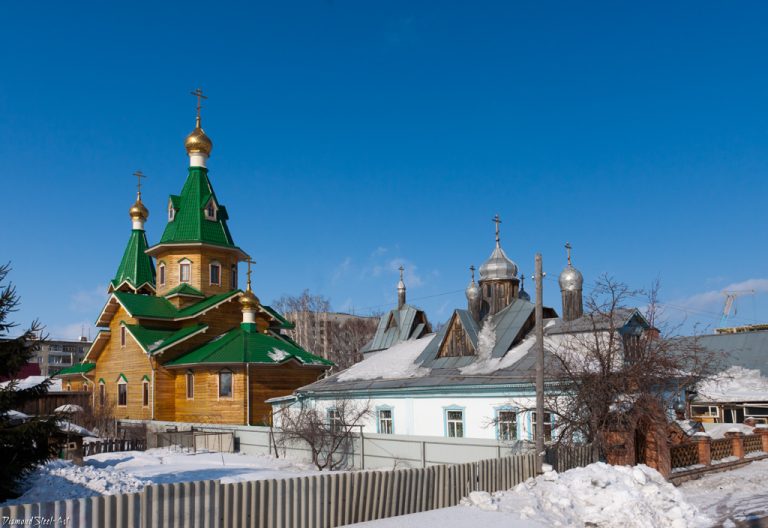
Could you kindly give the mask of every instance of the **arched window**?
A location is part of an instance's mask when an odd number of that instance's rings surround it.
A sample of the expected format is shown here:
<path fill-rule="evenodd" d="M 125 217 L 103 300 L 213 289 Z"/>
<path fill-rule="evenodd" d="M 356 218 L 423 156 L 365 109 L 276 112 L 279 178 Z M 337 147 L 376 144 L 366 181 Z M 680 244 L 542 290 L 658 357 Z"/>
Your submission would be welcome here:
<path fill-rule="evenodd" d="M 159 285 L 164 286 L 166 281 L 166 268 L 165 263 L 161 262 L 158 266 L 158 281 Z"/>
<path fill-rule="evenodd" d="M 185 283 L 189 283 L 191 280 L 191 262 L 187 259 L 183 259 L 179 264 L 179 278 L 180 282 Z"/>
<path fill-rule="evenodd" d="M 216 215 L 217 209 L 216 205 L 212 198 L 208 203 L 205 208 L 205 219 L 215 221 L 216 219 Z"/>
<path fill-rule="evenodd" d="M 210 263 L 209 268 L 209 283 L 212 285 L 221 285 L 221 266 L 218 262 L 214 262 Z"/>
<path fill-rule="evenodd" d="M 175 212 L 176 212 L 173 206 L 172 202 L 169 202 L 168 213 L 168 221 L 173 221 L 175 217 Z"/>
<path fill-rule="evenodd" d="M 127 380 L 122 373 L 118 379 L 117 386 L 117 406 L 127 406 Z"/>

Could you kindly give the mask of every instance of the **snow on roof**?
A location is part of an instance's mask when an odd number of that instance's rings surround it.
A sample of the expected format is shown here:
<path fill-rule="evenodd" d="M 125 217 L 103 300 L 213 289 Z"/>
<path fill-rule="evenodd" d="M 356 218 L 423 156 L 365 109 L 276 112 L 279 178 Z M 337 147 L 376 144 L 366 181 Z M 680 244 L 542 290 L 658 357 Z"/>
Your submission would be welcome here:
<path fill-rule="evenodd" d="M 535 335 L 533 333 L 527 337 L 518 345 L 514 347 L 503 356 L 498 358 L 488 357 L 476 361 L 459 369 L 461 373 L 465 375 L 478 374 L 488 374 L 504 368 L 510 367 L 525 356 L 530 350 L 536 342 Z"/>
<path fill-rule="evenodd" d="M 733 366 L 726 370 L 702 381 L 697 386 L 698 395 L 696 398 L 696 402 L 734 402 L 738 401 L 745 402 L 768 401 L 768 378 L 762 376 L 758 369 L 748 369 L 738 366 Z"/>
<path fill-rule="evenodd" d="M 69 434 L 76 435 L 85 437 L 86 436 L 96 436 L 94 433 L 76 424 L 64 420 L 60 420 L 56 422 L 61 432 Z"/>
<path fill-rule="evenodd" d="M 45 376 L 30 376 L 20 380 L 11 380 L 0 383 L 0 389 L 6 388 L 12 381 L 16 382 L 15 390 L 23 390 L 32 388 L 42 383 L 46 380 L 52 381 L 49 387 L 49 391 L 61 391 L 62 387 L 62 379 L 51 379 Z"/>
<path fill-rule="evenodd" d="M 424 368 L 414 362 L 436 335 L 430 334 L 422 338 L 402 342 L 382 351 L 369 353 L 363 361 L 338 374 L 337 379 L 341 381 L 384 379 L 396 379 L 420 377 L 425 376 L 429 373 L 429 369 Z"/>
<path fill-rule="evenodd" d="M 752 434 L 754 427 L 742 424 L 726 423 L 705 423 L 703 424 L 705 432 L 713 439 L 718 439 L 725 438 L 725 433 L 730 432 L 741 432 L 745 434 Z"/>

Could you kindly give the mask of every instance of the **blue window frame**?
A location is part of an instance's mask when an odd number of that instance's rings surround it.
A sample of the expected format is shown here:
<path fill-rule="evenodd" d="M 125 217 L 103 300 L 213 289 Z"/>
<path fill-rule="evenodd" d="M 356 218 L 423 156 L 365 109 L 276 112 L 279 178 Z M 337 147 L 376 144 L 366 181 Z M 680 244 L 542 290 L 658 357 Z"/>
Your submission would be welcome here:
<path fill-rule="evenodd" d="M 394 434 L 394 412 L 392 406 L 380 406 L 376 408 L 377 424 L 377 433 L 384 434 Z"/>
<path fill-rule="evenodd" d="M 444 426 L 445 436 L 458 438 L 465 437 L 466 433 L 465 420 L 465 408 L 458 406 L 443 407 L 444 413 Z"/>

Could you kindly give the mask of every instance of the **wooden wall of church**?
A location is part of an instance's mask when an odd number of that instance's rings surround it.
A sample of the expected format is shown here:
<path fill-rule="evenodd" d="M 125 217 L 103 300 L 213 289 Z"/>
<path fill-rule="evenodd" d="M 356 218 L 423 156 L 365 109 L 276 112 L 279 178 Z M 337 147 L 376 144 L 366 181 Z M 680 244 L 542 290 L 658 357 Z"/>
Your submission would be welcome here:
<path fill-rule="evenodd" d="M 268 399 L 292 394 L 296 388 L 316 382 L 325 370 L 315 367 L 307 367 L 296 364 L 294 360 L 280 365 L 251 365 L 249 374 L 250 382 L 250 396 L 251 400 L 250 413 L 250 424 L 255 425 L 270 424 L 272 405 L 264 402 Z"/>
<path fill-rule="evenodd" d="M 159 254 L 156 259 L 157 281 L 160 277 L 159 268 L 161 263 L 165 263 L 165 285 L 157 284 L 157 294 L 161 296 L 180 284 L 180 269 L 179 262 L 185 258 L 191 260 L 191 275 L 189 285 L 201 291 L 207 296 L 215 295 L 231 291 L 231 265 L 237 265 L 237 259 L 234 253 L 230 251 L 206 248 L 203 250 L 199 248 L 175 248 Z M 218 262 L 221 266 L 220 284 L 211 284 L 209 267 L 212 262 Z"/>
<path fill-rule="evenodd" d="M 187 382 L 186 377 L 187 369 L 177 369 L 173 371 L 175 378 L 175 421 L 203 423 L 245 424 L 246 414 L 246 404 L 245 374 L 244 367 L 198 367 L 191 370 L 194 376 L 194 393 L 191 399 L 187 399 Z M 233 373 L 232 397 L 219 397 L 219 372 L 225 368 Z"/>
<path fill-rule="evenodd" d="M 458 318 L 454 315 L 452 319 L 448 330 L 438 353 L 438 357 L 475 356 L 475 351 L 473 346 L 463 327 L 460 323 Z"/>
<path fill-rule="evenodd" d="M 142 378 L 146 375 L 151 381 L 152 369 L 148 357 L 127 331 L 125 347 L 121 345 L 121 323 L 136 324 L 135 320 L 129 316 L 121 306 L 111 321 L 109 326 L 111 333 L 109 341 L 96 362 L 96 367 L 86 376 L 93 381 L 94 403 L 98 405 L 99 399 L 99 380 L 104 379 L 107 402 L 115 404 L 114 411 L 115 419 L 151 419 L 151 393 L 149 405 L 143 406 L 143 383 Z M 118 381 L 121 373 L 127 378 L 127 406 L 117 405 L 118 399 Z"/>

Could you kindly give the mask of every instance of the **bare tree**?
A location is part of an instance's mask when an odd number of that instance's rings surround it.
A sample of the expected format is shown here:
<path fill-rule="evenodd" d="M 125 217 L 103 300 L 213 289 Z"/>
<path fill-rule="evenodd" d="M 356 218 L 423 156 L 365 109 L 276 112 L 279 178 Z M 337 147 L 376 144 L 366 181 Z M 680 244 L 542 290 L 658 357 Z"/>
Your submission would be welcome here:
<path fill-rule="evenodd" d="M 292 447 L 310 449 L 312 461 L 319 470 L 336 470 L 348 465 L 348 456 L 352 454 L 352 447 L 355 434 L 372 412 L 370 402 L 362 403 L 356 400 L 339 399 L 327 411 L 305 401 L 301 401 L 277 411 L 276 420 L 279 424 L 279 430 L 274 436 L 275 448 L 286 449 Z"/>
<path fill-rule="evenodd" d="M 553 380 L 545 395 L 546 407 L 555 415 L 559 443 L 589 442 L 604 450 L 604 433 L 609 425 L 627 410 L 654 423 L 660 419 L 660 409 L 669 409 L 680 389 L 691 385 L 714 370 L 718 362 L 716 355 L 703 349 L 695 338 L 680 339 L 675 335 L 679 327 L 665 328 L 659 317 L 658 282 L 647 292 L 634 290 L 604 274 L 597 282 L 594 289 L 585 300 L 585 316 L 564 324 L 562 334 L 550 332 L 545 341 L 548 377 Z M 628 303 L 638 301 L 645 306 L 641 313 L 645 324 L 626 325 L 636 312 Z"/>

